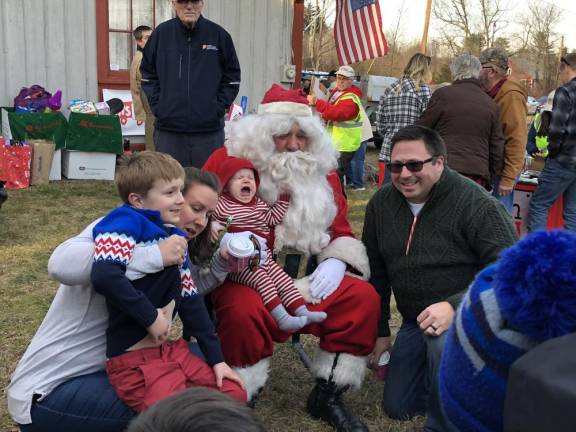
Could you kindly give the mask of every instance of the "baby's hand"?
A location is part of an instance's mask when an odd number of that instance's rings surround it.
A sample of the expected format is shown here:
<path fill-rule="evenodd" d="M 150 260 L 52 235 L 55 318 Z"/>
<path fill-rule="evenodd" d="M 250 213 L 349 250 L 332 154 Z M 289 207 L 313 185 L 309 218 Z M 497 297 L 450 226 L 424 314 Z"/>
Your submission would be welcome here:
<path fill-rule="evenodd" d="M 148 327 L 147 330 L 154 342 L 154 343 L 158 345 L 167 340 L 171 324 L 169 320 L 162 309 L 157 309 L 158 314 L 156 319 L 151 326 Z"/>

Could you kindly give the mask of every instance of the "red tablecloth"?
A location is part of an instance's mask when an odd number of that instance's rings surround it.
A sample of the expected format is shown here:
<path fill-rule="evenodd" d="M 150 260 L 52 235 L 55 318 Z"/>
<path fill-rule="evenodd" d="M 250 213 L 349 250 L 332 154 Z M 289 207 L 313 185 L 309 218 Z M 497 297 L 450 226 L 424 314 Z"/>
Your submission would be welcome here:
<path fill-rule="evenodd" d="M 514 200 L 513 219 L 519 236 L 522 237 L 527 234 L 528 219 L 530 199 L 536 189 L 537 185 L 529 183 L 524 183 L 520 182 L 515 185 Z M 563 198 L 561 194 L 559 198 L 551 208 L 548 213 L 547 229 L 562 228 L 564 227 L 563 215 Z"/>

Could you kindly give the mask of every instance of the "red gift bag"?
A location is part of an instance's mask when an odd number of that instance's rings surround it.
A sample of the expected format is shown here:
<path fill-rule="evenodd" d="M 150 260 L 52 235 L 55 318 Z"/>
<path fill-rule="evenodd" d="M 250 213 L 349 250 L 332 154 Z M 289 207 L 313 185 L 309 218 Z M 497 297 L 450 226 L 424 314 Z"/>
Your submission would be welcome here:
<path fill-rule="evenodd" d="M 5 181 L 5 189 L 20 189 L 29 187 L 30 183 L 30 168 L 32 153 L 32 147 L 25 145 L 23 146 L 0 146 L 0 180 Z"/>

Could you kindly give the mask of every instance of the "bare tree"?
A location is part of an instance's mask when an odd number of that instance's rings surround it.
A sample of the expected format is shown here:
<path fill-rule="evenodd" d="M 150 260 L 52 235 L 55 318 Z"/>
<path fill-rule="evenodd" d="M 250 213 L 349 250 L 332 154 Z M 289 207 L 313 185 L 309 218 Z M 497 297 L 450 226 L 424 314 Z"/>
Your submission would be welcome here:
<path fill-rule="evenodd" d="M 453 55 L 457 54 L 462 51 L 466 51 L 478 54 L 483 48 L 493 45 L 507 25 L 506 19 L 508 11 L 508 0 L 436 0 L 433 10 L 435 19 L 440 24 L 439 31 L 443 46 Z"/>
<path fill-rule="evenodd" d="M 497 36 L 507 25 L 505 18 L 509 9 L 507 3 L 502 0 L 479 0 L 480 4 L 480 22 L 482 33 L 487 47 L 494 46 Z"/>
<path fill-rule="evenodd" d="M 307 36 L 307 55 L 305 59 L 305 63 L 314 70 L 318 70 L 322 63 L 323 57 L 333 49 L 333 43 L 331 43 L 331 37 L 325 37 L 331 30 L 326 21 L 328 15 L 333 6 L 333 0 L 315 0 L 310 2 L 306 7 L 305 27 L 304 31 Z"/>
<path fill-rule="evenodd" d="M 393 27 L 392 31 L 388 32 L 387 40 L 389 49 L 388 58 L 388 66 L 391 71 L 394 70 L 396 60 L 399 52 L 401 48 L 400 44 L 402 35 L 402 24 L 403 20 L 406 10 L 405 0 L 402 1 L 398 8 L 397 13 L 397 18 Z"/>
<path fill-rule="evenodd" d="M 557 57 L 554 48 L 558 41 L 558 36 L 553 30 L 559 22 L 560 18 L 560 11 L 554 4 L 541 2 L 532 0 L 528 8 L 528 20 L 525 24 L 532 28 L 528 46 L 533 59 L 536 64 L 537 73 L 540 75 L 543 89 L 547 91 L 555 86 L 557 77 Z"/>

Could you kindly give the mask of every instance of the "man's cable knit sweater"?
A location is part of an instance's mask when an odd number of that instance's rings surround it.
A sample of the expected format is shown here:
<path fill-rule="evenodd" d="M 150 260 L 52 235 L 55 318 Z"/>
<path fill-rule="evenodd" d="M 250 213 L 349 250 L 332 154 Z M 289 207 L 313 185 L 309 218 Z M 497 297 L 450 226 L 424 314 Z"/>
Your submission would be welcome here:
<path fill-rule="evenodd" d="M 427 201 L 418 216 L 408 251 L 406 252 L 414 217 L 404 196 L 391 184 L 382 187 L 371 199 L 366 210 L 363 238 L 368 254 L 372 276 L 370 281 L 380 293 L 382 303 L 379 336 L 389 336 L 390 296 L 393 290 L 399 312 L 404 319 L 415 320 L 422 310 L 434 303 L 448 301 L 456 309 L 463 295 L 477 272 L 497 259 L 500 252 L 516 242 L 517 236 L 511 218 L 502 205 L 477 184 L 446 167 L 439 180 L 434 186 Z"/>

